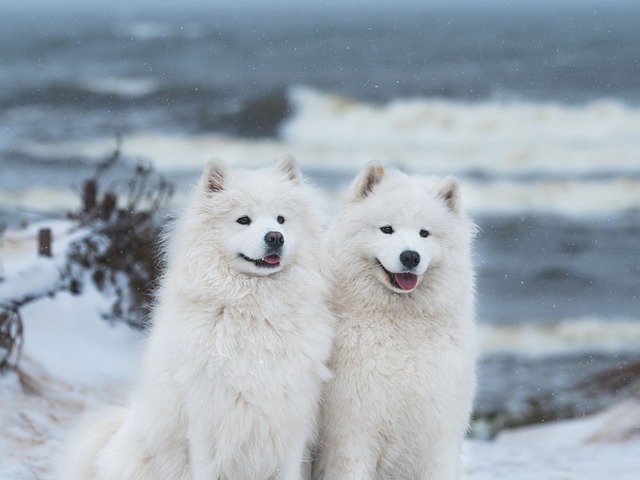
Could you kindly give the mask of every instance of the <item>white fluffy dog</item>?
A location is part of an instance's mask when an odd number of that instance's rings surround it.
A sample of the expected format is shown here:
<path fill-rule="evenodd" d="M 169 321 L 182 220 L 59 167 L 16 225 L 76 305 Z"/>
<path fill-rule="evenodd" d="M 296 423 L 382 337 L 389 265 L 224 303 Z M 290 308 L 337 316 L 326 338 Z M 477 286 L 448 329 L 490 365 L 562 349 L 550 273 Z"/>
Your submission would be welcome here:
<path fill-rule="evenodd" d="M 461 449 L 471 410 L 475 383 L 474 275 L 472 270 L 471 247 L 475 227 L 461 210 L 458 186 L 453 177 L 439 178 L 407 175 L 395 170 L 370 164 L 353 182 L 348 197 L 326 236 L 325 247 L 331 262 L 331 302 L 337 321 L 333 353 L 329 365 L 335 375 L 326 388 L 320 424 L 320 440 L 313 478 L 324 480 L 407 479 L 453 480 L 460 477 Z"/>
<path fill-rule="evenodd" d="M 317 431 L 317 416 L 322 386 L 330 375 L 325 363 L 330 353 L 334 321 L 326 305 L 326 291 L 320 271 L 319 231 L 321 224 L 314 194 L 304 182 L 294 160 L 290 156 L 278 162 L 274 168 L 258 170 L 229 170 L 223 163 L 213 160 L 206 168 L 190 206 L 174 228 L 167 250 L 167 269 L 160 288 L 143 365 L 142 378 L 128 408 L 102 413 L 86 422 L 69 447 L 66 478 L 70 480 L 264 480 L 269 479 L 300 480 L 304 453 Z"/>

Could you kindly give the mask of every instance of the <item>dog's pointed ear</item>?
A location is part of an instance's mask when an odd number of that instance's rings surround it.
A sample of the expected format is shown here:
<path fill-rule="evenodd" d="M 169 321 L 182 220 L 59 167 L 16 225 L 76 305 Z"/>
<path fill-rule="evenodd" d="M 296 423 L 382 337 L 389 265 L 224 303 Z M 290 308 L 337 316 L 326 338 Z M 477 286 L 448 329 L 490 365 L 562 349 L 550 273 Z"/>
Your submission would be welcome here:
<path fill-rule="evenodd" d="M 209 160 L 204 170 L 201 180 L 201 186 L 202 190 L 208 193 L 214 193 L 219 192 L 225 189 L 225 184 L 227 177 L 228 170 L 226 164 L 221 160 L 216 158 L 216 159 Z"/>
<path fill-rule="evenodd" d="M 276 162 L 275 167 L 276 171 L 284 174 L 288 180 L 297 183 L 302 181 L 302 174 L 299 168 L 296 160 L 293 155 L 287 154 L 281 158 Z"/>
<path fill-rule="evenodd" d="M 385 175 L 385 170 L 378 162 L 371 162 L 358 174 L 352 183 L 347 200 L 350 201 L 355 201 L 363 199 L 369 195 L 373 190 L 375 186 L 381 182 Z"/>
<path fill-rule="evenodd" d="M 452 176 L 446 176 L 438 183 L 437 192 L 438 197 L 442 199 L 450 210 L 456 213 L 459 213 L 461 209 L 461 202 L 459 184 L 456 178 Z"/>

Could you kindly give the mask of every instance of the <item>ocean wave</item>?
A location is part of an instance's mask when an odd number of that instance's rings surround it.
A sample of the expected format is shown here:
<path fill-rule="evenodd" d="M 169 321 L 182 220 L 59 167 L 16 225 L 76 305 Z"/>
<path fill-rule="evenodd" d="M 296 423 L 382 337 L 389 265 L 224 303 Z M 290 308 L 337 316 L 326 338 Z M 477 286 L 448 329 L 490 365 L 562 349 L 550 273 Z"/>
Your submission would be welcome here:
<path fill-rule="evenodd" d="M 43 186 L 34 186 L 29 188 L 18 190 L 0 189 L 0 205 L 4 211 L 13 211 L 13 216 L 17 216 L 17 210 L 23 210 L 32 214 L 36 213 L 49 214 L 53 212 L 64 212 L 78 209 L 80 205 L 80 199 L 79 195 L 69 189 L 67 190 Z"/>
<path fill-rule="evenodd" d="M 614 100 L 602 100 L 578 106 L 549 103 L 506 102 L 492 101 L 471 103 L 423 98 L 398 99 L 384 104 L 369 103 L 308 88 L 298 87 L 289 91 L 293 113 L 281 127 L 282 139 L 294 145 L 329 145 L 344 152 L 343 161 L 349 162 L 355 152 L 365 152 L 370 157 L 401 164 L 420 171 L 426 169 L 454 172 L 471 169 L 480 171 L 522 173 L 542 171 L 584 173 L 596 169 L 605 171 L 639 169 L 638 152 L 640 148 L 640 109 L 628 107 Z"/>
<path fill-rule="evenodd" d="M 479 348 L 482 356 L 503 354 L 540 357 L 580 353 L 603 353 L 610 354 L 630 352 L 640 352 L 640 319 L 624 318 L 617 319 L 579 318 L 547 323 L 516 323 L 497 326 L 482 323 L 479 327 Z"/>
<path fill-rule="evenodd" d="M 640 108 L 632 108 L 613 101 L 601 101 L 579 106 L 499 102 L 467 103 L 419 98 L 398 100 L 385 104 L 372 104 L 306 88 L 297 88 L 288 92 L 277 90 L 212 109 L 204 107 L 199 110 L 196 131 L 214 131 L 195 135 L 144 131 L 131 127 L 123 138 L 122 154 L 129 159 L 147 159 L 163 172 L 195 177 L 209 158 L 220 157 L 232 164 L 255 166 L 270 162 L 286 153 L 295 154 L 304 170 L 325 187 L 334 203 L 359 169 L 372 160 L 413 173 L 457 175 L 462 182 L 463 202 L 472 213 L 513 213 L 535 211 L 572 215 L 590 215 L 640 211 L 640 135 Z M 151 77 L 129 79 L 111 78 L 87 81 L 84 88 L 96 89 L 94 93 L 82 90 L 84 95 L 106 97 L 108 91 L 115 92 L 116 101 L 130 105 L 125 96 L 146 95 L 144 105 L 154 104 L 161 109 L 164 96 L 178 96 L 180 106 L 199 101 L 201 95 L 225 101 L 216 90 L 203 92 L 188 86 L 167 90 Z M 38 163 L 76 159 L 89 163 L 100 161 L 112 153 L 115 144 L 113 136 L 77 141 L 36 141 L 28 139 L 14 139 L 10 150 Z M 77 98 L 80 87 L 65 86 L 66 98 Z M 21 116 L 47 110 L 26 106 L 20 108 Z M 56 91 L 41 92 L 42 100 L 55 97 Z M 280 137 L 270 136 L 281 122 Z"/>
<path fill-rule="evenodd" d="M 165 85 L 160 79 L 152 77 L 124 77 L 89 77 L 63 81 L 53 81 L 43 86 L 27 86 L 14 92 L 11 96 L 0 98 L 0 106 L 10 110 L 47 106 L 49 115 L 55 118 L 60 112 L 55 108 L 66 107 L 70 108 L 68 113 L 85 116 L 94 115 L 98 120 L 106 115 L 104 109 L 135 109 L 138 113 L 148 108 L 159 107 L 165 109 L 175 105 L 185 105 L 192 109 L 194 104 L 218 101 L 223 96 L 218 89 L 189 84 L 179 85 Z"/>
<path fill-rule="evenodd" d="M 31 107 L 46 107 L 50 110 L 41 113 L 41 118 L 48 114 L 54 118 L 63 114 L 58 108 L 68 108 L 65 115 L 82 116 L 87 116 L 97 109 L 103 108 L 108 109 L 131 106 L 131 101 L 147 97 L 158 91 L 158 85 L 153 79 L 114 78 L 93 78 L 68 82 L 53 82 L 43 87 L 25 88 L 14 93 L 11 97 L 0 99 L 0 105 L 9 111 L 15 109 L 20 110 Z"/>
<path fill-rule="evenodd" d="M 76 136 L 78 130 L 82 130 L 85 137 L 103 135 L 105 131 L 130 131 L 150 126 L 167 131 L 182 132 L 216 132 L 246 138 L 275 137 L 281 124 L 291 113 L 287 92 L 283 89 L 278 88 L 251 95 L 227 95 L 223 90 L 213 86 L 204 87 L 195 83 L 173 84 L 152 76 L 88 77 L 64 81 L 55 81 L 40 87 L 27 86 L 4 98 L 0 94 L 0 122 L 5 117 L 23 122 L 33 131 L 35 122 L 43 125 L 34 131 L 37 136 L 48 130 L 47 123 L 58 124 L 61 116 L 65 116 L 68 128 L 63 131 L 65 137 Z"/>
<path fill-rule="evenodd" d="M 189 22 L 185 24 L 174 24 L 166 21 L 146 20 L 130 20 L 123 23 L 114 28 L 114 34 L 118 37 L 130 38 L 141 41 L 145 41 L 166 38 L 185 38 L 194 39 L 199 38 L 205 34 L 205 30 L 197 23 L 193 22 Z"/>
<path fill-rule="evenodd" d="M 549 182 L 542 184 L 526 184 L 503 182 L 488 183 L 463 180 L 462 185 L 462 198 L 467 210 L 473 215 L 492 214 L 503 214 L 516 215 L 523 212 L 536 212 L 578 216 L 609 215 L 613 213 L 640 211 L 640 180 L 617 179 L 595 185 L 569 181 Z M 218 156 L 229 159 L 234 152 L 228 147 L 218 150 L 200 149 L 197 145 L 211 145 L 212 139 L 196 142 L 186 147 L 176 148 L 172 142 L 164 140 L 149 147 L 138 149 L 134 147 L 124 149 L 125 156 L 135 159 L 151 159 L 156 152 L 178 152 L 184 155 L 181 169 L 176 169 L 172 162 L 150 162 L 162 169 L 165 173 L 173 176 L 178 175 L 183 179 L 196 179 L 199 171 L 208 159 Z M 5 188 L 0 196 L 0 204 L 24 205 L 30 208 L 40 207 L 55 210 L 68 206 L 68 201 L 58 202 L 57 198 L 67 198 L 67 190 L 60 188 L 55 195 L 41 193 L 37 187 L 29 190 L 13 191 Z M 346 187 L 352 176 L 338 172 L 316 171 L 307 172 L 312 182 L 324 187 L 327 205 L 336 209 L 344 190 L 335 186 Z M 46 151 L 47 155 L 56 154 L 64 157 L 65 153 L 76 154 L 83 152 L 83 158 L 90 158 L 96 164 L 105 158 L 109 151 L 113 149 L 113 141 L 106 141 L 101 145 L 93 145 L 76 149 L 72 145 L 49 149 L 44 146 L 34 146 L 28 150 L 33 154 Z M 285 150 L 269 145 L 261 144 L 250 150 L 254 155 L 236 163 L 245 166 L 261 166 L 276 158 Z M 186 193 L 182 190 L 190 183 L 186 181 L 178 189 L 174 203 L 182 206 Z M 215 153 L 222 151 L 223 155 Z"/>
<path fill-rule="evenodd" d="M 488 182 L 467 180 L 463 178 L 462 183 L 463 202 L 472 213 L 482 213 L 489 212 L 514 214 L 520 212 L 550 212 L 569 215 L 599 215 L 617 212 L 640 212 L 640 178 L 622 177 L 598 182 L 566 179 L 564 178 L 524 183 L 516 181 L 508 181 L 500 180 Z"/>
<path fill-rule="evenodd" d="M 124 156 L 133 159 L 144 158 L 164 172 L 196 176 L 209 158 L 220 157 L 229 163 L 253 167 L 273 161 L 285 153 L 295 154 L 304 170 L 319 180 L 336 200 L 358 170 L 375 157 L 387 165 L 397 165 L 410 172 L 446 174 L 457 174 L 462 184 L 463 204 L 473 213 L 497 212 L 516 213 L 522 211 L 556 212 L 570 215 L 608 214 L 612 212 L 640 212 L 640 164 L 638 170 L 629 170 L 628 164 L 618 172 L 613 164 L 602 177 L 572 175 L 564 170 L 560 172 L 546 171 L 541 176 L 514 177 L 507 172 L 502 172 L 495 163 L 486 165 L 485 176 L 477 173 L 477 165 L 472 158 L 466 160 L 476 168 L 456 170 L 454 165 L 440 165 L 425 161 L 417 150 L 398 157 L 404 161 L 384 161 L 384 157 L 378 156 L 375 148 L 348 149 L 332 144 L 329 138 L 323 144 L 299 143 L 274 139 L 244 139 L 221 134 L 186 136 L 144 132 L 124 136 L 122 151 Z M 113 151 L 115 143 L 113 137 L 78 142 L 21 142 L 14 146 L 14 151 L 41 161 L 80 158 L 87 162 L 97 162 L 105 158 Z M 611 151 L 604 157 L 616 161 Z M 593 168 L 605 168 L 601 160 Z"/>
<path fill-rule="evenodd" d="M 94 77 L 79 82 L 79 86 L 83 89 L 87 91 L 103 95 L 112 95 L 126 99 L 145 97 L 150 95 L 158 91 L 160 84 L 155 78 L 111 77 Z"/>

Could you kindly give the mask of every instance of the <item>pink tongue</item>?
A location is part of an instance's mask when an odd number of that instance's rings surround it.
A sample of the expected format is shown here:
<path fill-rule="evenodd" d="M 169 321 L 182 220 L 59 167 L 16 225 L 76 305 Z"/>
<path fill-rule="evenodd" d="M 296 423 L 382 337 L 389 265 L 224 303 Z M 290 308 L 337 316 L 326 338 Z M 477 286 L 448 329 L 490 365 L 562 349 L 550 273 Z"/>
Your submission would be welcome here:
<path fill-rule="evenodd" d="M 402 290 L 410 290 L 414 289 L 417 283 L 417 275 L 410 273 L 397 273 L 393 275 L 395 280 Z"/>
<path fill-rule="evenodd" d="M 271 256 L 264 257 L 262 260 L 267 263 L 270 264 L 276 264 L 280 262 L 280 257 L 277 255 L 269 255 Z"/>

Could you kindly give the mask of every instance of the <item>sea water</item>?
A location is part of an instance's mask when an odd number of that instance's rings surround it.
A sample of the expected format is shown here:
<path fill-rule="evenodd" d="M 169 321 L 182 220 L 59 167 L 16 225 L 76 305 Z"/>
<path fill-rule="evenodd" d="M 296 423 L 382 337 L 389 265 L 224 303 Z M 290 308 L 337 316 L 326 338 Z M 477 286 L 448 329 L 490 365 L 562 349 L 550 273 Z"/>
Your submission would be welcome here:
<path fill-rule="evenodd" d="M 217 156 L 234 165 L 262 165 L 286 153 L 293 153 L 312 182 L 324 189 L 329 210 L 334 209 L 344 188 L 366 162 L 374 160 L 415 173 L 456 175 L 461 180 L 464 203 L 479 227 L 475 254 L 481 334 L 477 412 L 518 411 L 533 397 L 563 406 L 572 401 L 576 413 L 600 406 L 593 398 L 563 395 L 566 388 L 603 369 L 623 366 L 640 355 L 640 59 L 638 55 L 640 6 L 632 1 L 523 5 L 506 2 L 453 2 L 376 4 L 364 9 L 349 5 L 314 7 L 289 3 L 285 6 L 206 7 L 108 8 L 3 7 L 0 28 L 0 222 L 14 226 L 27 219 L 59 215 L 78 206 L 79 185 L 116 147 L 116 137 L 121 135 L 124 158 L 150 162 L 177 185 L 175 204 L 179 206 L 207 159 Z"/>

